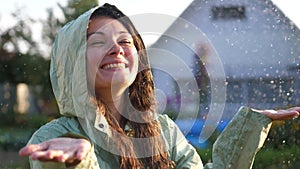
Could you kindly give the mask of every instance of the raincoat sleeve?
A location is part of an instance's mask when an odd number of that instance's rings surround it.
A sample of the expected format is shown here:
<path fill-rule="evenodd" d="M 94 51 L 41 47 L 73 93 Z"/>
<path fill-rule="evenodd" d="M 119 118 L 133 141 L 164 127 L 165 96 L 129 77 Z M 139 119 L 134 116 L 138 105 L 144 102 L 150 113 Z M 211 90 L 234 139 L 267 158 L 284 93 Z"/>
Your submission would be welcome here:
<path fill-rule="evenodd" d="M 37 144 L 50 139 L 52 138 L 65 137 L 78 138 L 82 138 L 86 139 L 87 138 L 79 134 L 75 134 L 76 132 L 72 133 L 67 131 L 63 125 L 59 124 L 64 121 L 62 121 L 56 120 L 58 121 L 51 122 L 43 126 L 33 134 L 32 138 L 29 140 L 28 144 Z M 92 147 L 85 158 L 81 161 L 73 164 L 67 165 L 66 163 L 52 162 L 43 162 L 36 160 L 32 160 L 29 158 L 31 169 L 48 169 L 52 168 L 59 169 L 80 169 L 84 168 L 95 169 L 99 169 L 97 158 L 94 152 L 94 145 L 92 145 Z"/>
<path fill-rule="evenodd" d="M 167 139 L 166 143 L 168 143 L 169 152 L 171 160 L 175 163 L 176 167 L 176 169 L 202 169 L 203 165 L 199 155 L 198 154 L 195 148 L 190 144 L 188 142 L 185 138 L 185 137 L 180 130 L 173 120 L 172 120 L 166 115 L 162 115 L 161 117 L 160 115 L 162 128 L 164 135 L 164 139 Z"/>
<path fill-rule="evenodd" d="M 189 144 L 186 140 L 181 140 L 173 149 L 173 157 L 174 161 L 176 164 L 176 169 L 203 169 L 203 165 L 199 155 L 198 154 L 193 146 Z"/>
<path fill-rule="evenodd" d="M 229 124 L 224 130 L 218 138 L 214 144 L 213 149 L 213 164 L 207 164 L 204 168 L 223 169 L 229 169 L 227 168 L 237 169 L 241 168 L 246 169 L 251 169 L 254 161 L 255 156 L 262 146 L 267 136 L 271 126 L 271 119 L 264 115 L 254 111 L 252 109 L 245 107 L 241 107 L 237 114 L 233 118 Z"/>

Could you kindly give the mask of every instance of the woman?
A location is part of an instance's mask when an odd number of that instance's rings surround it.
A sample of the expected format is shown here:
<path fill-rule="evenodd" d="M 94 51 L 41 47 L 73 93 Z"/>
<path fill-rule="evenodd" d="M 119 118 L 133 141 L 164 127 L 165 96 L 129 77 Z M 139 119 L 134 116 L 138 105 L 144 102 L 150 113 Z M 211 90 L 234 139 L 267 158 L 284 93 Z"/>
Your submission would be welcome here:
<path fill-rule="evenodd" d="M 64 26 L 57 36 L 53 48 L 50 73 L 53 88 L 62 117 L 43 126 L 33 135 L 27 146 L 20 150 L 20 156 L 31 156 L 31 168 L 54 168 L 63 167 L 86 168 L 181 168 L 203 168 L 201 160 L 194 148 L 188 143 L 173 121 L 165 115 L 159 115 L 155 113 L 155 102 L 153 81 L 147 56 L 143 42 L 130 20 L 114 6 L 107 4 L 88 11 L 75 20 Z M 286 110 L 275 111 L 267 110 L 262 111 L 246 108 L 242 108 L 221 135 L 214 146 L 213 164 L 206 165 L 207 168 L 225 168 L 231 165 L 233 169 L 243 165 L 242 168 L 251 168 L 255 154 L 264 142 L 271 124 L 271 120 L 292 118 L 299 115 L 300 108 L 296 107 Z M 236 151 L 231 148 L 242 146 L 248 149 Z M 250 128 L 251 132 L 245 132 L 243 128 Z M 249 140 L 245 137 L 256 137 Z M 236 137 L 231 137 L 233 132 Z"/>

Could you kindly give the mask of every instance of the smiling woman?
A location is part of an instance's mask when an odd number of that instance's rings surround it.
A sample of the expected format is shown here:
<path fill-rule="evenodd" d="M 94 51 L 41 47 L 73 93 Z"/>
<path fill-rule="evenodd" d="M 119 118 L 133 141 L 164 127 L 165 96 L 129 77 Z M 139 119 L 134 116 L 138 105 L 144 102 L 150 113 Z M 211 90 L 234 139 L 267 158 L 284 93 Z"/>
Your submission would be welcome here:
<path fill-rule="evenodd" d="M 128 17 L 113 5 L 105 4 L 102 6 L 91 9 L 64 26 L 57 35 L 52 51 L 50 72 L 52 85 L 62 117 L 48 123 L 35 132 L 28 144 L 18 153 L 22 156 L 30 156 L 31 168 L 65 168 L 69 167 L 80 168 L 97 168 L 144 169 L 151 168 L 158 169 L 179 168 L 200 169 L 204 166 L 194 147 L 190 145 L 175 123 L 166 115 L 159 114 L 156 109 L 156 103 L 152 73 L 146 49 L 141 37 Z M 213 164 L 205 165 L 205 168 L 223 169 L 230 165 L 234 168 L 251 168 L 256 153 L 263 144 L 270 128 L 272 120 L 280 120 L 292 118 L 299 115 L 300 108 L 296 107 L 285 110 L 258 110 L 242 107 L 228 126 L 220 136 L 214 145 Z"/>

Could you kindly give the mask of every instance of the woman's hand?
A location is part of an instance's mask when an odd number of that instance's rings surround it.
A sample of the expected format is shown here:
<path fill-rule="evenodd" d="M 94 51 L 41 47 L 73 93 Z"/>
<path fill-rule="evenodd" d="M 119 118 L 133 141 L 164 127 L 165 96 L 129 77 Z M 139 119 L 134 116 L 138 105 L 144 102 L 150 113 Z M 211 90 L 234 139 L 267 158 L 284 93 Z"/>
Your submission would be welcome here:
<path fill-rule="evenodd" d="M 256 111 L 267 116 L 268 117 L 273 120 L 285 120 L 295 118 L 299 116 L 300 112 L 300 107 L 292 107 L 292 108 L 281 110 L 257 110 L 253 109 Z"/>
<path fill-rule="evenodd" d="M 71 138 L 60 137 L 62 138 L 56 138 L 48 140 L 39 144 L 31 144 L 26 146 L 19 151 L 19 155 L 22 156 L 30 156 L 33 160 L 48 161 L 50 161 L 72 163 L 76 161 L 81 161 L 87 154 L 91 148 L 91 143 L 87 140 L 85 139 Z"/>

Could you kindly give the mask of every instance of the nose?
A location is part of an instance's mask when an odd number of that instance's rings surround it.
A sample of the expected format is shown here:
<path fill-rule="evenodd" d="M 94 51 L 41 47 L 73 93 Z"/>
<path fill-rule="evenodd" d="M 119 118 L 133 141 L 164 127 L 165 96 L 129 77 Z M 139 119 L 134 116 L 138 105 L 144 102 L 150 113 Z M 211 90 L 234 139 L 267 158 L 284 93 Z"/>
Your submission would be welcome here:
<path fill-rule="evenodd" d="M 109 55 L 111 56 L 124 55 L 124 51 L 121 45 L 117 43 L 112 43 L 111 47 L 108 52 Z"/>

